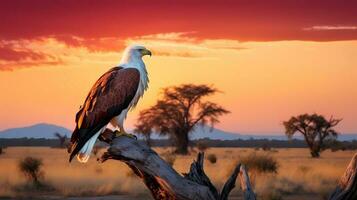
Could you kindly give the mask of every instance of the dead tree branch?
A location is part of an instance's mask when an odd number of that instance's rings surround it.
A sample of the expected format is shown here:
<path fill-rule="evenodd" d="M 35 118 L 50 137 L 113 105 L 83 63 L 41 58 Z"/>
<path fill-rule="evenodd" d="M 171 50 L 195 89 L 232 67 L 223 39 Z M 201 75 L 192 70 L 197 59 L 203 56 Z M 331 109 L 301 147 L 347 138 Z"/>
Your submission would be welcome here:
<path fill-rule="evenodd" d="M 219 193 L 206 174 L 203 167 L 204 163 L 204 153 L 199 153 L 196 160 L 191 164 L 190 171 L 182 176 L 182 175 L 177 172 L 154 151 L 144 143 L 128 137 L 114 137 L 113 132 L 108 129 L 102 134 L 100 139 L 111 145 L 107 152 L 102 155 L 100 161 L 103 162 L 109 159 L 113 159 L 121 161 L 127 164 L 137 176 L 141 178 L 151 193 L 154 199 L 159 200 L 227 200 L 229 194 L 235 186 L 236 179 L 239 175 L 241 186 L 244 193 L 244 200 L 255 200 L 255 195 L 251 188 L 248 175 L 244 167 L 239 164 L 235 169 L 232 174 L 224 185 L 221 193 Z"/>

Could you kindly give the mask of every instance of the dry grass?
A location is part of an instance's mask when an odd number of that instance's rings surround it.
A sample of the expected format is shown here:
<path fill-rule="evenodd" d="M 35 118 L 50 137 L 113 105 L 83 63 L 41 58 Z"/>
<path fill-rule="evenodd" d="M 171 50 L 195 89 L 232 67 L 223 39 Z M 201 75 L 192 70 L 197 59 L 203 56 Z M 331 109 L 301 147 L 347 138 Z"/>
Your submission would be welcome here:
<path fill-rule="evenodd" d="M 258 154 L 255 152 L 247 155 L 243 155 L 239 160 L 240 163 L 245 165 L 250 172 L 255 171 L 253 172 L 260 173 L 277 173 L 278 171 L 278 167 L 279 167 L 276 159 L 270 155 L 266 153 L 262 154 Z"/>
<path fill-rule="evenodd" d="M 43 170 L 45 174 L 45 181 L 50 184 L 57 190 L 53 192 L 55 195 L 68 196 L 87 196 L 117 194 L 127 194 L 134 196 L 149 195 L 144 185 L 137 177 L 133 176 L 126 165 L 116 161 L 108 161 L 102 164 L 98 164 L 94 155 L 87 164 L 81 164 L 75 161 L 72 164 L 68 163 L 68 156 L 65 149 L 43 148 L 38 147 L 34 148 L 17 147 L 15 148 L 7 148 L 6 154 L 0 155 L 0 197 L 20 195 L 14 188 L 24 184 L 27 181 L 19 171 L 17 165 L 18 161 L 27 156 L 34 156 L 43 159 Z M 297 195 L 297 199 L 304 199 L 298 196 L 310 195 L 309 198 L 322 199 L 330 189 L 334 187 L 337 179 L 341 176 L 354 153 L 353 151 L 323 152 L 320 159 L 311 159 L 307 149 L 278 149 L 276 153 L 268 153 L 278 161 L 279 166 L 277 174 L 263 174 L 257 175 L 255 182 L 255 189 L 258 195 L 265 194 L 270 191 L 273 196 L 283 195 L 283 199 L 291 199 L 292 194 Z M 215 184 L 221 186 L 226 180 L 242 155 L 248 155 L 253 152 L 257 154 L 266 154 L 266 152 L 258 151 L 246 148 L 211 148 L 206 150 L 206 155 L 211 154 L 216 154 L 218 161 L 214 164 L 207 162 L 205 164 L 205 171 Z M 172 166 L 181 173 L 187 172 L 192 161 L 196 155 L 192 154 L 189 156 L 176 156 Z M 164 149 L 155 149 L 159 154 L 168 152 L 168 148 Z M 240 191 L 236 188 L 233 192 L 233 196 L 240 196 Z"/>

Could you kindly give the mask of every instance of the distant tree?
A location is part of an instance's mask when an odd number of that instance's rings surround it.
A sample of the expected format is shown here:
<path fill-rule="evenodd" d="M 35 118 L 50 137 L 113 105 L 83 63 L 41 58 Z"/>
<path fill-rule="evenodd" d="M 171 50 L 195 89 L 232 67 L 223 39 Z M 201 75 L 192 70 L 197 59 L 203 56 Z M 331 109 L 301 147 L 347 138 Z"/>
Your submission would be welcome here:
<path fill-rule="evenodd" d="M 151 146 L 151 142 L 152 126 L 155 122 L 151 120 L 153 120 L 156 119 L 152 116 L 154 113 L 150 111 L 152 110 L 147 109 L 149 110 L 144 110 L 140 112 L 139 116 L 135 125 L 134 125 L 135 127 L 134 132 L 140 135 L 144 136 L 144 138 L 146 142 L 149 146 Z"/>
<path fill-rule="evenodd" d="M 27 157 L 25 158 L 19 162 L 19 168 L 22 173 L 28 178 L 28 180 L 32 182 L 34 186 L 38 188 L 38 187 L 42 186 L 40 179 L 41 178 L 45 175 L 44 174 L 41 168 L 42 168 L 43 164 L 42 160 L 37 158 L 31 157 Z"/>
<path fill-rule="evenodd" d="M 286 135 L 290 138 L 297 132 L 301 133 L 304 137 L 307 144 L 310 150 L 311 156 L 315 158 L 320 156 L 320 152 L 323 150 L 324 144 L 328 139 L 334 139 L 338 137 L 338 132 L 333 129 L 342 119 L 334 119 L 332 116 L 328 121 L 324 116 L 316 114 L 303 114 L 298 116 L 289 118 L 291 119 L 282 123 L 284 124 L 285 130 Z"/>
<path fill-rule="evenodd" d="M 189 134 L 199 125 L 209 125 L 212 127 L 219 122 L 218 118 L 222 115 L 229 113 L 226 109 L 215 103 L 208 101 L 204 101 L 204 97 L 205 97 L 215 94 L 218 90 L 206 85 L 183 84 L 178 86 L 165 88 L 161 99 L 153 106 L 140 112 L 136 129 L 146 135 L 150 136 L 151 132 L 154 131 L 162 135 L 169 135 L 176 145 L 176 153 L 181 154 L 188 154 Z"/>
<path fill-rule="evenodd" d="M 61 133 L 56 132 L 55 131 L 54 136 L 58 138 L 59 142 L 60 142 L 59 147 L 64 148 L 66 147 L 66 143 L 65 145 L 67 138 L 67 137 L 64 133 L 64 135 L 59 134 Z"/>

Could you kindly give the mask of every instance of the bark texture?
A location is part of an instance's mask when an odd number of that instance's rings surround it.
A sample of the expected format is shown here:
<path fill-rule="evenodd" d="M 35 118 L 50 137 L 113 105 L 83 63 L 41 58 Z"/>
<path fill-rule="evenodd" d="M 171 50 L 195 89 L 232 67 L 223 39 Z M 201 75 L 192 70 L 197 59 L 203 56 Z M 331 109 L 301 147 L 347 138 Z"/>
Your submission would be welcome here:
<path fill-rule="evenodd" d="M 255 195 L 252 190 L 247 173 L 244 167 L 239 163 L 219 193 L 216 188 L 205 173 L 203 166 L 204 164 L 204 153 L 199 153 L 196 160 L 191 164 L 190 171 L 187 173 L 182 175 L 177 172 L 154 151 L 143 142 L 125 136 L 119 137 L 114 137 L 113 133 L 108 129 L 101 137 L 100 139 L 110 144 L 110 148 L 102 156 L 99 160 L 103 162 L 109 159 L 113 159 L 121 161 L 128 165 L 138 177 L 140 177 L 150 191 L 155 200 L 227 200 L 230 193 L 235 186 L 236 179 L 239 175 L 242 190 L 244 193 L 244 200 L 255 200 Z"/>

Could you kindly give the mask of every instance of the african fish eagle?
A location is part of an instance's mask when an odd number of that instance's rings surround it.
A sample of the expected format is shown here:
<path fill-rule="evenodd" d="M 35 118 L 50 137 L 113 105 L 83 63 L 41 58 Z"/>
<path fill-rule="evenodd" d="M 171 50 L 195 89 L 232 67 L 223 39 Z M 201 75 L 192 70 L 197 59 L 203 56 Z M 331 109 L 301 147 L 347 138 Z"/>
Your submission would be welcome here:
<path fill-rule="evenodd" d="M 116 133 L 120 135 L 130 135 L 125 132 L 124 125 L 124 121 L 128 112 L 131 108 L 135 107 L 138 101 L 142 96 L 148 87 L 148 83 L 149 81 L 146 67 L 142 59 L 143 56 L 147 55 L 151 56 L 151 52 L 143 46 L 135 45 L 126 48 L 123 54 L 120 64 L 103 74 L 96 82 L 91 89 L 84 102 L 84 103 L 76 115 L 76 126 L 72 134 L 70 146 L 69 146 L 68 150 L 70 154 L 70 162 L 76 154 L 79 162 L 86 163 L 89 158 L 96 140 L 105 129 L 108 124 L 111 124 L 117 130 Z"/>

